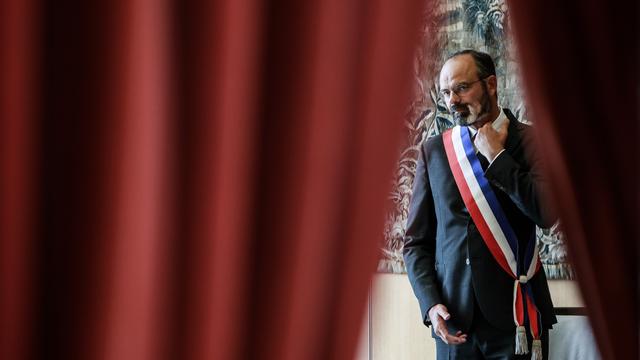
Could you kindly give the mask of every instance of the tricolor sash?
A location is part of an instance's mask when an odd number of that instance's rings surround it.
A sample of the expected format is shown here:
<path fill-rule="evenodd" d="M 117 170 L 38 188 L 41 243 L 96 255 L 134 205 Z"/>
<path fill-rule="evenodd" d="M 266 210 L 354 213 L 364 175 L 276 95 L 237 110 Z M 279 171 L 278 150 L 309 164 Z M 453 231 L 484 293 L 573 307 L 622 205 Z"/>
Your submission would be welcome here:
<path fill-rule="evenodd" d="M 525 310 L 529 323 L 530 331 L 534 340 L 532 348 L 532 359 L 542 359 L 542 354 L 540 338 L 541 330 L 540 325 L 541 321 L 539 312 L 536 308 L 531 288 L 527 283 L 539 270 L 541 266 L 538 256 L 538 252 L 535 235 L 529 240 L 525 249 L 520 249 L 518 239 L 485 176 L 480 162 L 477 156 L 467 127 L 457 126 L 443 133 L 444 145 L 450 167 L 463 200 L 486 245 L 499 265 L 508 275 L 514 279 L 513 302 L 513 314 L 516 327 L 516 354 L 525 354 L 529 352 L 525 330 Z M 525 250 L 523 263 L 518 262 L 520 250 Z"/>

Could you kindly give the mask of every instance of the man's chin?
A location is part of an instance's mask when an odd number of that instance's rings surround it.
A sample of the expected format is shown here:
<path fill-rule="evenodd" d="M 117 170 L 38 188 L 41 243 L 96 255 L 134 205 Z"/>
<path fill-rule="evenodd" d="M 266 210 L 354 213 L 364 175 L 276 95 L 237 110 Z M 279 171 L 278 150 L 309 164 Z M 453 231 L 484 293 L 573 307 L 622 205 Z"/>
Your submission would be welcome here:
<path fill-rule="evenodd" d="M 461 126 L 469 126 L 473 123 L 475 122 L 475 117 L 465 116 L 454 116 L 454 118 L 457 124 Z"/>
<path fill-rule="evenodd" d="M 481 114 L 483 115 L 478 116 L 471 114 L 464 116 L 465 117 L 456 115 L 454 118 L 458 125 L 462 126 L 466 126 L 470 127 L 479 128 L 488 122 L 489 118 L 487 113 Z"/>
<path fill-rule="evenodd" d="M 473 127 L 478 129 L 490 121 L 489 120 L 488 113 L 485 113 L 477 117 L 475 117 L 474 121 L 470 123 L 468 123 L 468 126 L 473 126 Z"/>

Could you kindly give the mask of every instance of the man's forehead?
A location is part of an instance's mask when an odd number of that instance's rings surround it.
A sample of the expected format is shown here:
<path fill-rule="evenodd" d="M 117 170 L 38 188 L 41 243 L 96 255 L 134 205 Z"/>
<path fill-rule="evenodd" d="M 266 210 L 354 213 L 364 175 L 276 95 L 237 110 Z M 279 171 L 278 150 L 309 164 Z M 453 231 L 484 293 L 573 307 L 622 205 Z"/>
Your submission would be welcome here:
<path fill-rule="evenodd" d="M 440 73 L 440 85 L 442 86 L 453 82 L 468 81 L 472 81 L 476 73 L 476 67 L 472 57 L 465 54 L 447 60 L 443 66 Z"/>

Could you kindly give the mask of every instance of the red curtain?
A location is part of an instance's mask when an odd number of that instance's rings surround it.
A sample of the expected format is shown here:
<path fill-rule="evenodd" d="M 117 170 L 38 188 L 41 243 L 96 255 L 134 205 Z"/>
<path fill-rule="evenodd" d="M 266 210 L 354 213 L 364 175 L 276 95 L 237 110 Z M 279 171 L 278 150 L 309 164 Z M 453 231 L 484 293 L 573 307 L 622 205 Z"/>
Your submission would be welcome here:
<path fill-rule="evenodd" d="M 341 1 L 161 0 L 57 1 L 7 0 L 0 3 L 0 261 L 0 359 L 46 358 L 79 359 L 351 359 L 358 339 L 370 276 L 375 267 L 388 192 L 402 132 L 403 111 L 408 104 L 413 52 L 418 39 L 424 1 Z"/>
<path fill-rule="evenodd" d="M 639 251 L 639 160 L 638 139 L 640 135 L 638 124 L 639 84 L 638 2 L 621 3 L 592 0 L 578 1 L 544 1 L 509 1 L 509 8 L 514 29 L 528 101 L 540 144 L 547 161 L 555 198 L 567 237 L 567 244 L 601 354 L 604 359 L 638 359 Z"/>

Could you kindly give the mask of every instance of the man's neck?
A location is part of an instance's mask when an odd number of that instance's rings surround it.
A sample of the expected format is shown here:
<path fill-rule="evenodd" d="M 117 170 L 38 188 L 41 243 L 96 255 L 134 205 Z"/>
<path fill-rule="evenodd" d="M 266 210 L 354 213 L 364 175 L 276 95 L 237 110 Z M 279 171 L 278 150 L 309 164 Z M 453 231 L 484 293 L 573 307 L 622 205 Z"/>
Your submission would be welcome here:
<path fill-rule="evenodd" d="M 496 105 L 496 106 L 492 107 L 492 109 L 490 113 L 486 115 L 486 120 L 479 123 L 477 124 L 471 125 L 469 126 L 475 130 L 476 130 L 480 127 L 481 127 L 488 123 L 492 123 L 499 117 L 502 112 L 502 108 L 501 107 Z"/>

